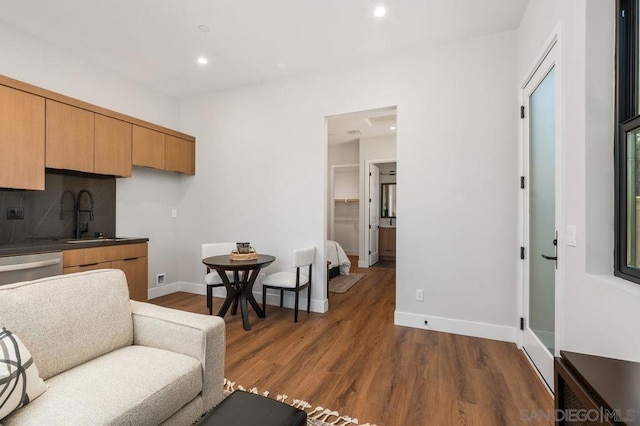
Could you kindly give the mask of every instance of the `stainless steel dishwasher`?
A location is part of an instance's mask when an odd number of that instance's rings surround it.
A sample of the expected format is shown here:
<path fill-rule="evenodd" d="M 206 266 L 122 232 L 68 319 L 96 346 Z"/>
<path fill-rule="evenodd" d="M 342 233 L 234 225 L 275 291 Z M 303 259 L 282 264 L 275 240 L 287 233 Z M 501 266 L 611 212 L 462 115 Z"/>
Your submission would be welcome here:
<path fill-rule="evenodd" d="M 63 272 L 62 252 L 53 252 L 49 253 L 44 253 L 23 255 L 0 257 L 0 285 L 10 284 L 10 283 L 33 280 L 50 276 L 61 275 Z"/>

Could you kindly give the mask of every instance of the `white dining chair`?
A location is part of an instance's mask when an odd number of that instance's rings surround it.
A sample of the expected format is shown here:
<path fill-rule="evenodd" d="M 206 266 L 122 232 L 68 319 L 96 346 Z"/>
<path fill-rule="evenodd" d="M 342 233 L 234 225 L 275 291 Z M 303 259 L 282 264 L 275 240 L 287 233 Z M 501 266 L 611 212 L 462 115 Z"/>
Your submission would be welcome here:
<path fill-rule="evenodd" d="M 280 307 L 283 307 L 283 297 L 284 291 L 291 291 L 295 292 L 294 322 L 298 322 L 299 292 L 307 287 L 308 291 L 307 312 L 310 313 L 312 266 L 315 256 L 316 247 L 310 247 L 306 248 L 293 250 L 293 260 L 292 265 L 296 272 L 282 271 L 271 274 L 265 277 L 262 281 L 263 290 L 262 295 L 262 300 L 263 310 L 266 317 L 266 295 L 267 289 L 273 289 L 280 290 Z"/>
<path fill-rule="evenodd" d="M 201 245 L 201 253 L 202 259 L 214 256 L 230 254 L 232 250 L 236 249 L 236 243 L 208 243 Z M 212 271 L 207 266 L 206 271 L 205 282 L 207 286 L 207 307 L 209 310 L 209 315 L 212 315 L 213 306 L 212 295 L 214 287 L 224 287 L 224 284 L 216 270 Z M 235 281 L 233 272 L 227 271 L 226 274 L 232 284 Z M 235 305 L 232 312 L 233 313 L 237 308 Z"/>

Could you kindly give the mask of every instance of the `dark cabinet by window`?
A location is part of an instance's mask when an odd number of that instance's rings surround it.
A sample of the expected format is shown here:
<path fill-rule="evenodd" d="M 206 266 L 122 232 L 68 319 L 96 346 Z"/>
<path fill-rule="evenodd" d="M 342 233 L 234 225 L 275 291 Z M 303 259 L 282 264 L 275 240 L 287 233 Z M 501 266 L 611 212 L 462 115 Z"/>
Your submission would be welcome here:
<path fill-rule="evenodd" d="M 561 357 L 556 358 L 554 363 L 555 383 L 555 415 L 556 425 L 635 425 L 640 424 L 640 364 L 632 362 L 590 355 L 561 351 Z"/>

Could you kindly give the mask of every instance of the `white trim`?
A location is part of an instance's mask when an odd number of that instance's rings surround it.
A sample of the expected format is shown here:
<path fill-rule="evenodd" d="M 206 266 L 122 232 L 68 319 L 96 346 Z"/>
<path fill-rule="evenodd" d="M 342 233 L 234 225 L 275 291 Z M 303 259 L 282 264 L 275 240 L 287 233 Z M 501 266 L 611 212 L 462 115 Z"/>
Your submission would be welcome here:
<path fill-rule="evenodd" d="M 396 325 L 449 333 L 515 343 L 517 335 L 517 328 L 508 326 L 485 323 L 448 318 L 395 311 L 394 316 L 394 323 Z M 428 325 L 424 326 L 426 320 Z"/>
<path fill-rule="evenodd" d="M 200 295 L 206 295 L 206 285 L 201 283 L 179 282 L 175 282 L 163 286 L 149 289 L 148 296 L 149 300 L 177 292 L 185 292 Z M 317 313 L 325 313 L 328 309 L 328 299 L 320 300 L 311 298 L 311 311 Z M 285 292 L 283 307 L 293 309 L 295 302 L 293 293 L 289 292 Z M 267 305 L 279 306 L 279 294 L 275 294 L 267 293 Z M 299 306 L 300 311 L 306 311 L 307 298 L 305 289 L 300 293 Z M 213 297 L 224 298 L 227 292 L 221 287 L 215 287 L 213 290 Z M 260 305 L 262 297 L 262 292 L 256 287 L 254 287 L 254 296 Z"/>
<path fill-rule="evenodd" d="M 546 370 L 542 373 L 549 381 L 548 370 L 552 368 L 553 355 L 557 355 L 563 347 L 563 321 L 562 302 L 564 291 L 564 284 L 563 279 L 564 273 L 565 245 L 563 192 L 564 186 L 564 150 L 565 140 L 563 119 L 564 97 L 564 75 L 562 61 L 562 21 L 559 21 L 541 49 L 524 77 L 520 86 L 520 105 L 528 105 L 528 97 L 535 88 L 527 92 L 528 86 L 536 86 L 541 82 L 532 80 L 543 66 L 547 69 L 555 68 L 556 76 L 555 80 L 556 88 L 556 176 L 555 180 L 556 228 L 558 233 L 557 250 L 559 261 L 555 276 L 555 304 L 554 308 L 555 322 L 555 342 L 554 346 L 555 354 L 549 354 L 551 361 L 535 368 Z M 546 359 L 545 348 L 542 343 L 528 327 L 530 321 L 526 317 L 528 302 L 529 240 L 529 232 L 527 228 L 529 211 L 529 179 L 528 152 L 529 148 L 527 135 L 529 122 L 528 117 L 521 121 L 520 134 L 521 176 L 525 176 L 527 183 L 520 196 L 519 233 L 521 237 L 521 246 L 525 247 L 525 262 L 520 261 L 519 270 L 521 284 L 518 288 L 519 303 L 517 309 L 520 317 L 525 317 L 525 330 L 517 332 L 517 343 L 524 351 L 529 359 L 534 355 L 524 350 L 525 342 L 539 346 L 539 348 L 530 347 L 530 351 L 536 352 L 538 359 Z"/>
<path fill-rule="evenodd" d="M 174 282 L 172 283 L 166 284 L 162 286 L 150 288 L 148 290 L 148 299 L 150 300 L 180 291 L 181 285 L 180 287 L 180 282 Z"/>
<path fill-rule="evenodd" d="M 535 58 L 535 59 L 527 71 L 519 87 L 521 90 L 525 88 L 529 82 L 555 45 L 560 43 L 561 36 L 562 20 L 560 20 L 556 25 L 538 53 Z"/>
<path fill-rule="evenodd" d="M 369 241 L 370 237 L 368 229 L 369 219 L 369 211 L 370 203 L 361 203 L 361 207 L 360 209 L 364 214 L 360 214 L 361 221 L 360 222 L 360 228 L 364 235 L 364 261 L 358 260 L 358 268 L 368 268 L 370 263 L 369 246 Z M 371 164 L 380 164 L 397 162 L 397 158 L 388 158 L 386 159 L 375 159 L 365 160 L 365 166 L 362 171 L 364 201 L 370 197 L 370 191 L 369 172 Z M 362 205 L 366 204 L 366 206 Z"/>

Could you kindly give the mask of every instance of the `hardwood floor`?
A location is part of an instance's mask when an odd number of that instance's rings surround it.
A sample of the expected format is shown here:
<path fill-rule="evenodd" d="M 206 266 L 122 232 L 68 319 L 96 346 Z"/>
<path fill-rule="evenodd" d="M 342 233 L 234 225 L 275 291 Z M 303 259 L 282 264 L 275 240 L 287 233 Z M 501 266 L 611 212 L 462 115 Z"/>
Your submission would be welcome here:
<path fill-rule="evenodd" d="M 259 319 L 252 310 L 250 317 L 252 330 L 244 332 L 241 316 L 228 313 L 225 319 L 227 324 L 226 377 L 246 387 L 256 386 L 260 390 L 306 400 L 315 406 L 319 405 L 359 419 L 360 424 L 367 422 L 381 426 L 404 425 L 552 425 L 553 399 L 535 374 L 525 357 L 513 344 L 393 325 L 395 302 L 395 269 L 379 268 L 360 269 L 352 267 L 352 272 L 366 273 L 365 277 L 345 294 L 330 294 L 330 310 L 324 314 L 301 312 L 298 324 L 293 323 L 293 310 L 268 306 L 266 319 Z M 182 293 L 176 293 L 150 301 L 159 305 L 207 314 L 205 296 Z M 222 299 L 214 299 L 214 312 L 220 307 Z"/>

